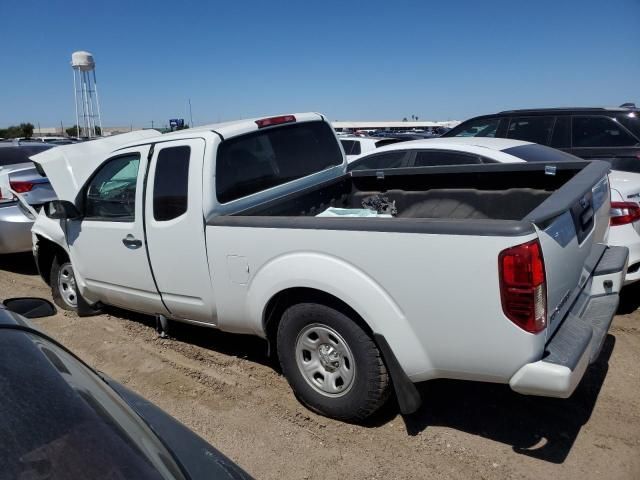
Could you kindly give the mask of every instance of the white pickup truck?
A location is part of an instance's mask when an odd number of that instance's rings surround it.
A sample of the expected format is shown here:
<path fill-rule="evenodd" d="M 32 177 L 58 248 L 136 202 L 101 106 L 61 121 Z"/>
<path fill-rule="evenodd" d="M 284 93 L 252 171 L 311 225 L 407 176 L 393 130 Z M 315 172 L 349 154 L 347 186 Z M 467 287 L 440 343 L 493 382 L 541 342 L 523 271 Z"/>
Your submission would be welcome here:
<path fill-rule="evenodd" d="M 414 383 L 439 377 L 506 383 L 522 394 L 568 397 L 599 353 L 614 314 L 627 264 L 628 249 L 604 245 L 609 226 L 610 198 L 607 163 L 511 164 L 347 172 L 344 154 L 329 123 L 320 114 L 306 113 L 220 124 L 161 135 L 149 130 L 76 145 L 62 146 L 32 157 L 40 171 L 48 176 L 60 200 L 47 204 L 33 227 L 34 251 L 39 270 L 60 306 L 88 314 L 105 304 L 232 332 L 257 335 L 267 339 L 297 397 L 312 410 L 340 419 L 360 420 L 374 413 L 394 390 L 403 414 L 417 410 L 421 400 Z M 376 208 L 364 217 L 343 216 L 343 212 L 361 215 L 363 205 Z M 317 216 L 329 209 L 335 216 Z"/>

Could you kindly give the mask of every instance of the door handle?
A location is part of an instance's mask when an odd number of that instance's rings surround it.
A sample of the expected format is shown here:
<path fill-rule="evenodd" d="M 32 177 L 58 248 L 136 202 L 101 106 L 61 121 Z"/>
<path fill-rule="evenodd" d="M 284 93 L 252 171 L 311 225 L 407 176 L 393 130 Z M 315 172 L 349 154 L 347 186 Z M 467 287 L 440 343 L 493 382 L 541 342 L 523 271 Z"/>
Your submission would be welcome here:
<path fill-rule="evenodd" d="M 142 245 L 142 241 L 137 239 L 130 234 L 129 234 L 124 238 L 123 237 L 122 242 L 127 248 L 132 249 L 136 249 L 141 247 Z"/>

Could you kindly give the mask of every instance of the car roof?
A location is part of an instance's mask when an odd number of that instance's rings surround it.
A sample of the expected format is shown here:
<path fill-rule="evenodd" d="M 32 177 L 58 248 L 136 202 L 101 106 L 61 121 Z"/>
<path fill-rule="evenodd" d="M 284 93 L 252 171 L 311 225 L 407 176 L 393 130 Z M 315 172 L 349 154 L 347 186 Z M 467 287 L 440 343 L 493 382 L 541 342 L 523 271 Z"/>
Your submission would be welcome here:
<path fill-rule="evenodd" d="M 378 148 L 375 153 L 391 150 L 410 149 L 439 149 L 455 149 L 460 146 L 473 147 L 479 147 L 498 151 L 502 151 L 509 148 L 531 144 L 531 142 L 511 139 L 483 137 L 438 137 L 436 138 L 414 140 L 396 143 Z"/>
<path fill-rule="evenodd" d="M 638 111 L 639 109 L 631 107 L 559 107 L 555 108 L 541 108 L 519 109 L 505 110 L 492 115 L 510 115 L 514 114 L 543 115 L 552 113 L 557 114 L 588 113 L 586 112 L 601 113 L 607 112 L 624 113 L 634 111 Z"/>

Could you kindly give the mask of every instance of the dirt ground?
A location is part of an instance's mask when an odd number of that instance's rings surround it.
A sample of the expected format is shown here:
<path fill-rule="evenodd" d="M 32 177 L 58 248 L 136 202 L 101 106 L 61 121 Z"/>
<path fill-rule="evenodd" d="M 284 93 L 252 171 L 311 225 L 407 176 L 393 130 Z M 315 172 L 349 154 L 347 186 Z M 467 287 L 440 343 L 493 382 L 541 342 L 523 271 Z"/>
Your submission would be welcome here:
<path fill-rule="evenodd" d="M 625 292 L 619 314 L 615 319 L 598 362 L 592 366 L 574 395 L 568 400 L 527 397 L 511 392 L 508 386 L 455 381 L 434 381 L 419 385 L 425 402 L 419 413 L 406 417 L 400 416 L 393 402 L 364 427 L 334 421 L 311 413 L 298 403 L 275 364 L 268 358 L 263 340 L 230 334 L 184 325 L 174 328 L 171 340 L 159 340 L 153 328 L 153 319 L 117 310 L 88 319 L 61 311 L 55 316 L 34 322 L 93 366 L 149 399 L 188 426 L 259 479 L 357 479 L 484 478 L 640 479 L 640 372 L 640 288 Z M 0 257 L 0 298 L 29 295 L 50 298 L 49 290 L 36 273 L 29 255 Z"/>

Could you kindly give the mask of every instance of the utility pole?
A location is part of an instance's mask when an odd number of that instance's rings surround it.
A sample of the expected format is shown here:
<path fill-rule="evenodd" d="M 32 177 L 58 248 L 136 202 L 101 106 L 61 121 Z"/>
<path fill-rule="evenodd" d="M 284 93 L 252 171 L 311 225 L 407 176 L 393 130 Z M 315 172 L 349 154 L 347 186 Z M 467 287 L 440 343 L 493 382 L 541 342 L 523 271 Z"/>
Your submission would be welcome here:
<path fill-rule="evenodd" d="M 192 128 L 194 127 L 192 113 L 191 99 L 189 97 L 188 102 L 189 106 L 190 122 L 190 128 Z"/>
<path fill-rule="evenodd" d="M 151 123 L 151 127 L 153 130 L 154 126 L 154 122 L 152 119 Z"/>
<path fill-rule="evenodd" d="M 61 136 L 64 136 L 65 135 L 64 126 L 63 128 L 63 123 L 64 122 L 60 121 L 61 131 Z"/>

